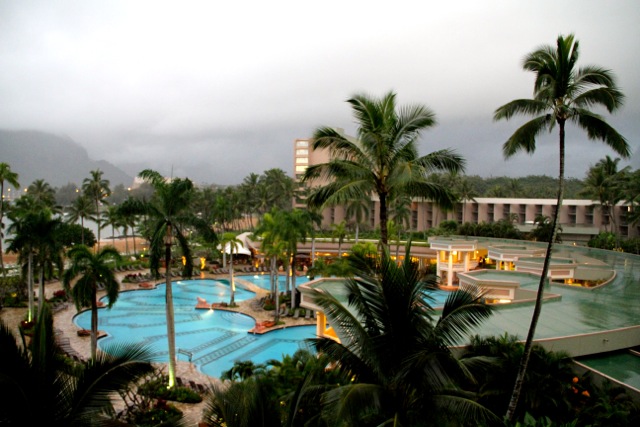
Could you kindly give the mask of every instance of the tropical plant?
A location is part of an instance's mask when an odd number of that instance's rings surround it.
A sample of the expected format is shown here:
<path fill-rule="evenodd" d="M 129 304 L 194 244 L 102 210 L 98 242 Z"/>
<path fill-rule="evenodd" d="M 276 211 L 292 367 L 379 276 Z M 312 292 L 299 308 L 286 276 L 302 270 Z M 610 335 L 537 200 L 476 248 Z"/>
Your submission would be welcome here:
<path fill-rule="evenodd" d="M 114 247 L 108 246 L 103 248 L 95 255 L 87 246 L 79 245 L 69 250 L 67 254 L 71 261 L 69 268 L 64 272 L 63 279 L 64 289 L 71 294 L 78 310 L 84 307 L 91 307 L 91 356 L 94 360 L 97 355 L 98 311 L 97 292 L 99 288 L 106 290 L 107 307 L 110 307 L 117 301 L 120 285 L 113 271 L 113 264 L 120 260 L 120 255 Z"/>
<path fill-rule="evenodd" d="M 95 208 L 92 201 L 87 197 L 81 195 L 74 200 L 72 204 L 67 210 L 68 215 L 67 222 L 70 223 L 75 223 L 80 219 L 81 226 L 84 231 L 84 222 L 85 218 L 95 220 Z M 84 234 L 83 230 L 81 237 L 82 241 L 82 245 L 85 245 Z"/>
<path fill-rule="evenodd" d="M 3 223 L 5 209 L 4 190 L 5 182 L 11 185 L 15 188 L 19 188 L 18 174 L 12 171 L 10 165 L 0 161 L 0 268 L 2 271 L 3 278 L 7 276 L 4 267 L 4 247 L 2 243 L 4 235 L 4 221 Z"/>
<path fill-rule="evenodd" d="M 40 312 L 46 299 L 45 294 L 46 279 L 52 277 L 55 269 L 61 273 L 63 269 L 63 263 L 62 254 L 64 249 L 63 242 L 60 238 L 60 230 L 63 223 L 57 218 L 53 218 L 50 210 L 46 209 L 40 210 L 12 210 L 12 224 L 8 230 L 14 235 L 8 247 L 8 251 L 20 254 L 21 260 L 27 264 L 29 303 L 28 317 L 33 318 L 33 288 L 32 271 L 39 272 L 40 280 L 38 302 Z M 20 199 L 28 197 L 24 196 Z"/>
<path fill-rule="evenodd" d="M 52 213 L 56 214 L 61 212 L 61 207 L 56 204 L 55 191 L 50 184 L 42 179 L 37 179 L 27 188 L 27 193 L 36 204 L 42 208 L 46 208 L 51 209 Z"/>
<path fill-rule="evenodd" d="M 387 222 L 388 210 L 387 203 L 389 198 L 399 194 L 430 199 L 444 207 L 452 206 L 454 199 L 448 189 L 428 179 L 429 173 L 437 171 L 462 171 L 465 161 L 451 149 L 439 150 L 424 156 L 418 156 L 416 142 L 423 131 L 435 125 L 435 114 L 425 106 L 419 105 L 396 108 L 395 93 L 389 92 L 379 99 L 363 95 L 356 95 L 347 101 L 351 106 L 359 127 L 356 141 L 329 127 L 318 128 L 313 135 L 313 150 L 326 149 L 332 154 L 329 162 L 310 166 L 305 172 L 302 181 L 312 183 L 317 179 L 329 182 L 314 189 L 308 199 L 309 206 L 339 205 L 352 200 L 378 195 L 380 205 L 379 218 L 382 245 L 388 245 Z"/>
<path fill-rule="evenodd" d="M 618 233 L 614 208 L 618 202 L 624 200 L 625 196 L 624 188 L 625 178 L 628 168 L 618 170 L 618 165 L 620 158 L 613 159 L 607 155 L 588 170 L 586 178 L 584 181 L 584 188 L 581 194 L 599 203 L 603 214 L 607 221 L 606 225 L 611 225 L 605 228 L 614 233 Z"/>
<path fill-rule="evenodd" d="M 531 367 L 526 376 L 522 403 L 514 419 L 523 420 L 527 412 L 536 417 L 550 416 L 556 422 L 568 422 L 576 417 L 572 403 L 573 395 L 572 387 L 576 376 L 572 369 L 572 360 L 564 352 L 551 352 L 538 345 L 533 345 Z M 478 393 L 479 402 L 496 413 L 500 413 L 508 404 L 524 347 L 517 337 L 506 334 L 496 337 L 485 337 L 473 336 L 461 359 L 485 357 L 489 363 L 475 364 L 471 368 L 477 382 L 468 386 Z"/>
<path fill-rule="evenodd" d="M 552 223 L 550 218 L 545 215 L 538 215 L 534 220 L 535 228 L 531 232 L 531 236 L 537 241 L 548 242 L 552 235 L 554 231 L 552 227 Z M 557 224 L 556 229 L 554 243 L 562 243 L 561 233 L 562 231 L 562 226 Z"/>
<path fill-rule="evenodd" d="M 234 233 L 228 232 L 222 235 L 220 239 L 220 243 L 221 249 L 224 254 L 229 253 L 230 260 L 229 263 L 229 277 L 231 290 L 230 301 L 229 305 L 233 307 L 235 304 L 235 284 L 234 277 L 233 254 L 239 250 L 243 245 L 242 241 L 238 239 Z"/>
<path fill-rule="evenodd" d="M 115 414 L 112 398 L 118 391 L 152 371 L 151 354 L 147 348 L 136 346 L 111 346 L 97 357 L 86 362 L 70 366 L 56 343 L 51 312 L 46 303 L 36 324 L 29 346 L 19 344 L 9 328 L 0 321 L 0 407 L 0 425 L 90 426 L 108 422 Z"/>
<path fill-rule="evenodd" d="M 313 301 L 322 308 L 341 342 L 328 338 L 319 338 L 311 341 L 318 353 L 324 356 L 353 381 L 324 393 L 324 414 L 329 417 L 328 425 L 441 425 L 450 420 L 495 419 L 495 417 L 462 392 L 456 385 L 468 372 L 453 355 L 449 346 L 460 343 L 469 331 L 491 315 L 492 309 L 480 301 L 482 295 L 470 290 L 460 290 L 450 294 L 439 317 L 432 307 L 430 294 L 436 287 L 436 277 L 423 277 L 407 252 L 403 263 L 396 265 L 385 248 L 379 258 L 348 257 L 357 274 L 345 284 L 347 305 L 340 302 L 328 292 L 313 291 Z"/>
<path fill-rule="evenodd" d="M 360 199 L 355 199 L 348 202 L 345 213 L 347 219 L 353 219 L 355 226 L 355 243 L 357 244 L 359 240 L 359 229 L 361 224 L 368 219 L 370 211 L 370 207 L 371 201 L 365 198 Z"/>
<path fill-rule="evenodd" d="M 98 169 L 90 172 L 91 177 L 84 179 L 82 187 L 84 194 L 84 196 L 90 198 L 94 204 L 94 208 L 95 220 L 97 224 L 97 238 L 98 250 L 100 246 L 100 235 L 102 218 L 101 215 L 101 208 L 102 200 L 110 195 L 111 191 L 109 187 L 109 180 L 103 179 L 103 172 Z"/>
<path fill-rule="evenodd" d="M 520 99 L 512 101 L 498 108 L 494 114 L 494 120 L 508 120 L 518 114 L 536 116 L 518 129 L 503 145 L 503 155 L 508 158 L 521 151 L 532 153 L 536 150 L 536 138 L 544 131 L 551 130 L 557 125 L 559 129 L 559 178 L 556 208 L 553 215 L 551 235 L 549 239 L 530 328 L 526 340 L 520 372 L 517 377 L 512 398 L 506 416 L 509 420 L 513 419 L 531 351 L 533 339 L 541 308 L 543 295 L 551 253 L 557 229 L 559 212 L 562 205 L 564 188 L 565 134 L 566 122 L 574 123 L 586 131 L 590 140 L 601 140 L 622 157 L 629 157 L 630 150 L 626 140 L 599 115 L 588 109 L 594 106 L 602 106 L 610 113 L 618 109 L 622 104 L 624 96 L 617 86 L 614 76 L 610 71 L 597 66 L 585 66 L 577 69 L 579 53 L 579 44 L 572 34 L 565 37 L 560 35 L 555 47 L 547 45 L 539 48 L 527 55 L 523 62 L 524 70 L 533 72 L 535 76 L 533 99 Z"/>
<path fill-rule="evenodd" d="M 281 239 L 279 227 L 279 211 L 275 208 L 270 212 L 265 213 L 259 223 L 254 233 L 257 236 L 261 239 L 261 250 L 269 261 L 270 283 L 270 294 L 274 295 L 275 303 L 275 307 L 274 322 L 278 323 L 279 319 L 279 303 L 280 293 L 278 280 L 277 263 L 278 259 L 286 260 L 286 242 Z"/>
<path fill-rule="evenodd" d="M 454 190 L 456 195 L 458 199 L 462 204 L 462 222 L 464 223 L 466 220 L 465 216 L 466 210 L 466 204 L 471 201 L 475 202 L 475 197 L 479 197 L 477 191 L 470 178 L 466 176 L 460 176 L 455 182 Z"/>
<path fill-rule="evenodd" d="M 151 226 L 150 253 L 150 268 L 154 275 L 159 276 L 160 264 L 164 259 L 166 286 L 165 290 L 167 331 L 169 362 L 169 389 L 175 385 L 176 377 L 176 361 L 175 332 L 171 274 L 172 247 L 175 239 L 184 258 L 183 277 L 191 278 L 193 273 L 193 262 L 189 245 L 186 236 L 190 226 L 200 233 L 206 242 L 217 242 L 217 236 L 205 221 L 193 214 L 190 207 L 194 196 L 194 185 L 189 179 L 174 178 L 167 180 L 157 172 L 146 168 L 138 176 L 150 183 L 155 189 L 154 198 L 147 204 L 143 204 L 139 206 L 152 222 Z"/>
<path fill-rule="evenodd" d="M 335 223 L 331 225 L 332 230 L 331 233 L 332 242 L 338 241 L 338 249 L 337 256 L 339 259 L 342 255 L 342 245 L 348 236 L 346 225 L 346 221 L 342 221 L 339 223 Z"/>

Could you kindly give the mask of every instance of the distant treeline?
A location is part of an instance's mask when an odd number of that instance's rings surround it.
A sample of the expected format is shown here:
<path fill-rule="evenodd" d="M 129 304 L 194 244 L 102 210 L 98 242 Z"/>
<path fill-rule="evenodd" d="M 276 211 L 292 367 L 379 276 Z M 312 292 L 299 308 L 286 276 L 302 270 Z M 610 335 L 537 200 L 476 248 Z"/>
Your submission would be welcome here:
<path fill-rule="evenodd" d="M 465 177 L 469 180 L 476 194 L 474 197 L 499 197 L 522 198 L 555 198 L 558 186 L 558 179 L 543 175 L 531 175 L 524 177 L 515 178 L 505 177 L 491 177 L 485 178 L 476 175 Z M 579 194 L 584 189 L 584 184 L 582 180 L 575 178 L 566 178 L 565 183 L 564 199 L 578 199 L 585 198 Z"/>

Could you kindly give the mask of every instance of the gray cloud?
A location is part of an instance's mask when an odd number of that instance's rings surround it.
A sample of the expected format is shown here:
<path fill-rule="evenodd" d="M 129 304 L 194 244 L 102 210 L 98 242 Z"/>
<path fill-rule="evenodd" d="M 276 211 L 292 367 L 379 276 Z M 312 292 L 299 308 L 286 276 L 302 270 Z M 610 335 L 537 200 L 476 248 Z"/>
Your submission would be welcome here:
<path fill-rule="evenodd" d="M 222 6 L 219 2 L 11 1 L 0 3 L 0 94 L 0 128 L 35 129 L 68 135 L 88 149 L 93 159 L 104 159 L 130 169 L 152 167 L 169 174 L 186 175 L 199 182 L 239 183 L 246 174 L 276 167 L 292 173 L 292 140 L 310 135 L 317 125 L 331 125 L 355 131 L 345 98 L 361 90 L 376 95 L 395 89 L 401 103 L 424 103 L 436 111 L 440 125 L 425 134 L 421 148 L 424 152 L 452 146 L 468 158 L 468 174 L 493 175 L 556 174 L 557 157 L 554 134 L 541 141 L 535 156 L 517 156 L 505 162 L 499 147 L 520 122 L 492 123 L 494 109 L 510 100 L 531 96 L 532 76 L 520 69 L 521 57 L 541 44 L 553 44 L 558 34 L 575 33 L 581 43 L 581 64 L 599 64 L 614 70 L 628 99 L 624 111 L 610 119 L 638 152 L 640 103 L 639 63 L 640 9 L 633 0 L 609 2 L 571 0 L 562 2 L 548 0 L 525 2 L 499 1 L 458 1 L 435 5 L 428 2 L 330 1 L 315 5 L 292 1 L 244 1 Z M 580 130 L 568 133 L 567 175 L 583 177 L 589 165 L 611 152 L 599 143 L 589 142 Z M 637 154 L 626 163 L 638 168 L 640 162 Z"/>

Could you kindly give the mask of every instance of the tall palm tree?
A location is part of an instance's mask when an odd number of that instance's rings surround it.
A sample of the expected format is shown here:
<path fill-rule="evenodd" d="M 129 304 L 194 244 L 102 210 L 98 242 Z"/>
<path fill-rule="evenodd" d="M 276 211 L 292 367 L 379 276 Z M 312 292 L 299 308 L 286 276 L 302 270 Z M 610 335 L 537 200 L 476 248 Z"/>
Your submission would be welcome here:
<path fill-rule="evenodd" d="M 318 352 L 324 355 L 353 381 L 325 393 L 326 413 L 348 425 L 426 425 L 425 414 L 429 414 L 435 426 L 441 421 L 440 416 L 468 418 L 483 413 L 482 408 L 456 389 L 456 378 L 463 378 L 466 371 L 452 353 L 449 346 L 459 344 L 473 328 L 489 317 L 492 311 L 491 307 L 482 303 L 480 294 L 465 290 L 455 292 L 448 298 L 439 316 L 432 307 L 430 293 L 437 287 L 435 277 L 425 277 L 420 274 L 417 264 L 411 261 L 408 250 L 403 263 L 399 265 L 392 261 L 386 246 L 380 256 L 373 259 L 354 254 L 348 258 L 356 274 L 346 282 L 346 298 L 348 305 L 340 302 L 329 292 L 313 291 L 313 299 L 323 310 L 340 339 L 322 338 L 310 340 Z"/>
<path fill-rule="evenodd" d="M 338 249 L 337 256 L 338 258 L 342 257 L 342 245 L 347 237 L 348 236 L 347 232 L 346 223 L 344 220 L 339 223 L 335 223 L 331 225 L 332 230 L 331 234 L 333 243 L 337 240 L 338 244 Z"/>
<path fill-rule="evenodd" d="M 217 240 L 216 235 L 206 222 L 194 215 L 191 210 L 191 203 L 195 194 L 193 183 L 188 179 L 174 178 L 167 180 L 157 172 L 146 168 L 138 175 L 149 183 L 155 188 L 155 194 L 149 204 L 139 206 L 146 208 L 146 213 L 152 222 L 151 227 L 150 252 L 150 267 L 153 273 L 158 276 L 162 259 L 166 269 L 166 289 L 165 289 L 167 332 L 169 355 L 169 387 L 175 386 L 176 368 L 175 331 L 171 276 L 170 272 L 172 248 L 175 239 L 185 260 L 182 273 L 183 277 L 191 278 L 193 273 L 193 262 L 190 249 L 185 233 L 190 226 L 201 233 L 205 241 L 212 242 Z"/>
<path fill-rule="evenodd" d="M 27 188 L 27 192 L 38 206 L 49 208 L 54 214 L 61 212 L 62 208 L 56 204 L 55 189 L 47 182 L 42 179 L 37 179 Z"/>
<path fill-rule="evenodd" d="M 144 376 L 153 372 L 150 349 L 137 346 L 111 346 L 108 351 L 85 363 L 77 364 L 70 368 L 55 340 L 52 315 L 47 306 L 39 318 L 29 345 L 20 345 L 8 326 L 0 321 L 0 407 L 0 425 L 44 425 L 56 427 L 71 426 L 91 426 L 112 421 L 110 415 L 114 413 L 113 397 Z"/>
<path fill-rule="evenodd" d="M 93 202 L 89 198 L 84 195 L 81 195 L 75 199 L 72 204 L 67 211 L 69 215 L 67 219 L 67 223 L 76 223 L 79 219 L 81 224 L 82 229 L 81 236 L 81 241 L 83 245 L 85 244 L 84 237 L 84 219 L 95 219 L 96 211 Z"/>
<path fill-rule="evenodd" d="M 234 275 L 233 258 L 233 254 L 237 252 L 239 248 L 243 246 L 243 242 L 239 240 L 235 234 L 231 232 L 227 232 L 221 236 L 220 241 L 221 250 L 226 254 L 228 248 L 230 260 L 229 263 L 229 278 L 231 290 L 230 302 L 229 305 L 231 306 L 235 306 L 235 286 Z"/>
<path fill-rule="evenodd" d="M 116 205 L 109 205 L 106 210 L 101 213 L 104 219 L 104 225 L 103 223 L 102 228 L 111 227 L 111 236 L 112 244 L 115 244 L 115 230 L 123 226 L 123 220 L 120 215 L 120 211 Z"/>
<path fill-rule="evenodd" d="M 117 301 L 120 285 L 114 274 L 111 263 L 120 260 L 120 255 L 114 247 L 108 246 L 103 248 L 95 254 L 85 246 L 81 245 L 72 248 L 67 254 L 72 263 L 63 275 L 63 286 L 73 297 L 77 310 L 88 306 L 91 310 L 91 356 L 94 360 L 97 355 L 98 316 L 97 295 L 98 288 L 106 290 L 107 307 L 111 308 L 113 304 Z M 72 287 L 71 286 L 74 279 L 78 279 Z"/>
<path fill-rule="evenodd" d="M 574 123 L 586 131 L 589 139 L 602 141 L 624 158 L 630 156 L 630 150 L 626 140 L 599 115 L 588 109 L 593 106 L 603 106 L 610 114 L 621 106 L 624 96 L 617 86 L 614 75 L 608 70 L 591 65 L 578 68 L 579 44 L 573 35 L 564 36 L 560 35 L 555 47 L 547 45 L 540 47 L 526 56 L 523 62 L 524 70 L 533 72 L 535 76 L 533 99 L 520 99 L 512 101 L 498 108 L 494 114 L 494 120 L 508 120 L 519 114 L 536 116 L 518 129 L 503 145 L 503 155 L 508 158 L 521 151 L 533 153 L 536 147 L 536 137 L 545 131 L 552 130 L 557 124 L 559 132 L 559 181 L 556 206 L 552 221 L 553 231 L 549 239 L 530 327 L 528 332 L 520 370 L 517 377 L 512 398 L 506 415 L 509 420 L 513 418 L 530 356 L 533 339 L 541 308 L 544 289 L 554 240 L 558 224 L 558 215 L 562 205 L 564 188 L 565 134 L 566 122 Z"/>
<path fill-rule="evenodd" d="M 356 199 L 352 200 L 347 203 L 346 212 L 346 217 L 350 219 L 351 217 L 354 221 L 355 225 L 355 244 L 357 244 L 359 239 L 359 229 L 360 225 L 369 218 L 371 201 L 365 197 L 361 199 Z"/>
<path fill-rule="evenodd" d="M 457 196 L 459 201 L 462 202 L 462 223 L 466 222 L 465 214 L 466 212 L 466 204 L 470 201 L 475 202 L 475 198 L 478 194 L 471 181 L 467 176 L 463 176 L 456 180 L 455 188 L 455 192 Z"/>
<path fill-rule="evenodd" d="M 11 170 L 10 165 L 0 161 L 0 268 L 2 271 L 3 278 L 7 276 L 4 267 L 4 247 L 2 243 L 4 235 L 4 221 L 3 223 L 4 215 L 5 202 L 4 197 L 4 187 L 6 182 L 15 188 L 19 188 L 19 183 L 18 181 L 19 175 Z"/>
<path fill-rule="evenodd" d="M 274 320 L 277 324 L 279 320 L 279 299 L 280 293 L 278 280 L 277 261 L 279 258 L 286 259 L 286 243 L 280 238 L 278 227 L 278 210 L 274 208 L 271 212 L 265 213 L 259 223 L 254 233 L 257 236 L 261 239 L 261 251 L 269 261 L 270 283 L 270 289 L 273 296 L 274 294 L 275 307 Z"/>
<path fill-rule="evenodd" d="M 448 149 L 436 151 L 424 156 L 419 156 L 416 143 L 422 132 L 435 125 L 435 114 L 423 105 L 396 107 L 396 93 L 390 92 L 379 99 L 360 94 L 348 100 L 358 124 L 357 141 L 353 141 L 334 129 L 327 127 L 318 128 L 314 133 L 313 150 L 328 149 L 332 156 L 329 162 L 311 166 L 304 172 L 303 181 L 313 183 L 316 179 L 329 182 L 315 189 L 307 200 L 310 206 L 336 205 L 343 204 L 350 200 L 378 195 L 380 205 L 379 220 L 381 230 L 382 245 L 388 245 L 387 224 L 387 201 L 395 193 L 416 197 L 428 198 L 445 207 L 453 205 L 453 198 L 447 188 L 429 181 L 428 174 L 435 171 L 461 171 L 464 167 L 464 160 L 453 151 Z"/>
<path fill-rule="evenodd" d="M 618 171 L 618 164 L 621 158 L 612 159 L 608 154 L 605 158 L 600 160 L 588 170 L 586 179 L 584 181 L 584 187 L 580 194 L 589 198 L 599 203 L 603 214 L 608 220 L 606 225 L 610 227 L 611 232 L 618 233 L 614 209 L 615 205 L 625 198 L 624 189 L 624 177 L 628 170 L 628 167 Z"/>
<path fill-rule="evenodd" d="M 137 254 L 136 243 L 136 227 L 139 214 L 140 214 L 146 211 L 145 202 L 131 197 L 129 197 L 118 206 L 119 214 L 126 226 L 130 227 L 132 231 L 133 243 L 133 253 Z M 125 244 L 126 242 L 126 227 L 125 229 Z M 128 254 L 128 247 L 126 251 Z"/>
<path fill-rule="evenodd" d="M 84 179 L 82 187 L 85 196 L 89 197 L 93 201 L 95 210 L 95 218 L 97 225 L 97 239 L 98 249 L 100 248 L 101 212 L 100 207 L 103 199 L 109 196 L 111 193 L 108 180 L 102 178 L 103 172 L 98 169 L 90 172 L 91 177 Z"/>
<path fill-rule="evenodd" d="M 45 287 L 46 279 L 52 276 L 55 268 L 61 273 L 63 269 L 63 260 L 62 253 L 64 248 L 58 233 L 62 224 L 60 219 L 52 217 L 51 211 L 47 209 L 40 210 L 30 209 L 12 212 L 12 219 L 13 223 L 10 228 L 11 233 L 15 236 L 11 241 L 8 250 L 27 257 L 28 276 L 32 277 L 32 270 L 39 271 L 40 281 L 38 297 L 39 313 L 40 313 L 46 300 L 45 293 Z M 29 295 L 29 317 L 33 317 L 33 281 L 28 277 Z M 30 198 L 30 196 L 22 196 L 21 198 Z"/>
<path fill-rule="evenodd" d="M 298 209 L 294 209 L 291 211 L 280 211 L 280 218 L 278 221 L 279 231 L 279 235 L 286 244 L 287 263 L 289 267 L 287 271 L 287 278 L 290 282 L 291 298 L 291 308 L 294 309 L 296 305 L 296 277 L 297 251 L 298 243 L 306 243 L 306 240 L 310 233 L 311 228 L 313 228 L 311 217 L 306 210 Z"/>

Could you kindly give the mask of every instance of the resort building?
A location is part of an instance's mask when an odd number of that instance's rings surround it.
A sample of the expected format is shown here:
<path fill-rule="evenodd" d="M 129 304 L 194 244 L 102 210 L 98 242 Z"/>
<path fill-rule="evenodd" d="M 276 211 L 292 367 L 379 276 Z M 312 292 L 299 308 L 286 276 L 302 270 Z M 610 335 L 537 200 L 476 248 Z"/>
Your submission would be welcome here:
<path fill-rule="evenodd" d="M 478 197 L 458 204 L 453 211 L 445 211 L 429 200 L 414 199 L 410 205 L 411 217 L 409 228 L 412 231 L 423 231 L 438 226 L 442 221 L 453 220 L 459 223 L 491 223 L 503 220 L 511 221 L 520 231 L 527 232 L 535 228 L 534 220 L 540 216 L 552 217 L 557 199 L 495 198 Z M 627 223 L 628 205 L 620 203 L 613 208 L 613 219 L 598 206 L 597 202 L 584 199 L 564 199 L 559 215 L 562 242 L 583 245 L 592 237 L 603 231 L 614 231 L 624 238 L 640 237 L 640 223 L 633 227 Z M 294 178 L 301 189 L 305 186 L 300 180 L 308 166 L 329 162 L 330 157 L 328 150 L 312 150 L 312 138 L 294 140 Z M 339 223 L 344 220 L 348 223 L 352 220 L 346 217 L 346 206 L 334 206 L 324 209 L 322 227 L 328 228 L 332 224 Z M 373 195 L 368 219 L 368 227 L 375 228 L 379 226 L 379 200 Z M 294 207 L 304 207 L 304 197 L 300 197 L 294 201 Z M 314 186 L 322 185 L 322 182 L 314 182 Z"/>

